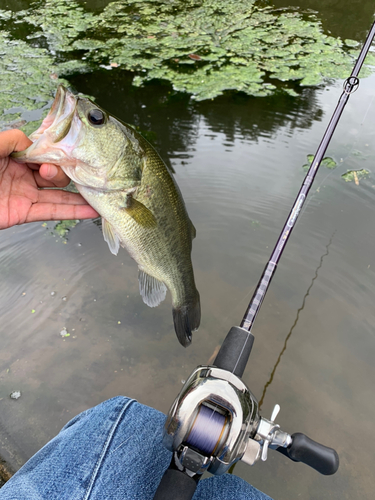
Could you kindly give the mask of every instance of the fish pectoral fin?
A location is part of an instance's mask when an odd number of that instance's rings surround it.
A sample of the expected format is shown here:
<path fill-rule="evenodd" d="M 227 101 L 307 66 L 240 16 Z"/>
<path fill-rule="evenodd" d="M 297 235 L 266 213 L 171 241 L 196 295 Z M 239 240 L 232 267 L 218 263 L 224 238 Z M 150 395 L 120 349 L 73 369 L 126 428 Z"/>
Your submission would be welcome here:
<path fill-rule="evenodd" d="M 113 226 L 104 218 L 102 218 L 102 228 L 104 240 L 106 241 L 112 254 L 117 255 L 120 247 L 120 241 L 117 235 L 113 229 Z"/>
<path fill-rule="evenodd" d="M 133 218 L 135 222 L 136 222 L 143 227 L 148 228 L 153 228 L 157 226 L 157 222 L 154 215 L 152 213 L 147 207 L 137 200 L 133 198 L 132 193 L 128 193 L 126 197 L 126 202 L 124 208 L 123 208 L 128 215 Z"/>
<path fill-rule="evenodd" d="M 139 268 L 138 280 L 139 278 L 139 285 L 140 293 L 145 304 L 151 307 L 156 307 L 165 299 L 167 288 L 164 283 L 143 271 Z"/>

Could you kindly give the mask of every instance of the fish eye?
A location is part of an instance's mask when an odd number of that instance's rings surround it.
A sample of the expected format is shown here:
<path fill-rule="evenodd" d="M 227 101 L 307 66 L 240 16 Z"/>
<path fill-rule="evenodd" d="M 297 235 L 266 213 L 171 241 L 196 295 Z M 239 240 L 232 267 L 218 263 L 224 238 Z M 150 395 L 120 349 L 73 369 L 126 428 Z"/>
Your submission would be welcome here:
<path fill-rule="evenodd" d="M 95 108 L 91 110 L 90 110 L 88 114 L 88 119 L 90 123 L 96 126 L 97 125 L 102 125 L 105 121 L 105 116 L 103 112 L 99 109 Z"/>

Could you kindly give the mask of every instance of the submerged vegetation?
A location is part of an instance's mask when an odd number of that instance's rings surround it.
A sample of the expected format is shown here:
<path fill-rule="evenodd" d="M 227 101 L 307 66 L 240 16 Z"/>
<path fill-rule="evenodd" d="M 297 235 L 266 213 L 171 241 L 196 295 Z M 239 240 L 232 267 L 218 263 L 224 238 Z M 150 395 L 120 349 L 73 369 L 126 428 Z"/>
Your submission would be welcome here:
<path fill-rule="evenodd" d="M 29 9 L 16 12 L 0 10 L 0 71 L 2 76 L 0 86 L 0 128 L 16 126 L 20 119 L 26 122 L 39 120 L 51 99 L 57 84 L 71 73 L 94 71 L 100 67 L 117 71 L 125 70 L 133 74 L 133 85 L 139 86 L 152 79 L 159 79 L 169 82 L 175 90 L 190 93 L 195 100 L 214 98 L 227 90 L 241 91 L 252 96 L 266 96 L 280 90 L 295 96 L 295 85 L 317 85 L 329 78 L 342 78 L 347 76 L 357 51 L 357 42 L 333 37 L 324 33 L 320 21 L 312 13 L 304 13 L 291 9 L 276 9 L 269 3 L 253 0 L 239 0 L 234 3 L 221 0 L 128 0 L 110 2 L 102 11 L 90 12 L 74 0 L 50 0 L 33 2 Z"/>

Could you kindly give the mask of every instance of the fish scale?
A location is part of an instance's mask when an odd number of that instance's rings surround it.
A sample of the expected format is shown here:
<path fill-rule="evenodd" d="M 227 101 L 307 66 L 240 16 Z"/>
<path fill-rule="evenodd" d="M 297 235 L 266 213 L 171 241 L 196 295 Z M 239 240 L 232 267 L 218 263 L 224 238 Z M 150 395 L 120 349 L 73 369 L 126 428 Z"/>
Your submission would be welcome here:
<path fill-rule="evenodd" d="M 179 342 L 185 346 L 190 344 L 193 332 L 200 324 L 200 299 L 195 284 L 191 258 L 192 240 L 195 236 L 195 228 L 190 220 L 180 191 L 172 175 L 154 148 L 134 129 L 113 117 L 87 98 L 73 95 L 70 91 L 60 85 L 50 112 L 39 129 L 29 137 L 35 141 L 26 151 L 14 153 L 14 158 L 20 162 L 54 162 L 59 164 L 65 172 L 75 183 L 78 190 L 86 200 L 102 217 L 103 235 L 112 253 L 117 254 L 119 246 L 123 246 L 138 264 L 140 292 L 145 303 L 152 307 L 157 306 L 165 298 L 167 287 L 172 297 L 174 326 Z"/>

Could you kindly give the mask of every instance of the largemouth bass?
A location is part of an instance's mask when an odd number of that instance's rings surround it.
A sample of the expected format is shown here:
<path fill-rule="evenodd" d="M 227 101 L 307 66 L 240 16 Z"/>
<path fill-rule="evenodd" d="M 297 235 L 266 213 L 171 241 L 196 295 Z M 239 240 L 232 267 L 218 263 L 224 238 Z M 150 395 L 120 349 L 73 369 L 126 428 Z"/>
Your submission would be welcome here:
<path fill-rule="evenodd" d="M 139 288 L 144 302 L 152 308 L 164 300 L 168 287 L 172 296 L 174 326 L 178 339 L 184 347 L 190 344 L 193 332 L 200 325 L 200 298 L 195 285 L 191 258 L 192 240 L 195 236 L 195 229 L 189 218 L 179 189 L 173 177 L 156 151 L 146 140 L 131 127 L 119 121 L 87 98 L 75 95 L 60 85 L 50 111 L 40 127 L 29 138 L 34 142 L 27 150 L 12 154 L 13 158 L 19 162 L 41 163 L 45 162 L 58 164 L 75 184 L 78 190 L 90 205 L 101 215 L 103 236 L 113 254 L 117 255 L 120 246 L 126 248 L 139 266 Z"/>

